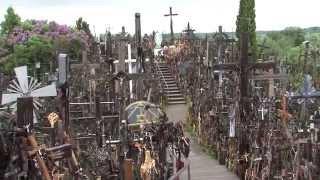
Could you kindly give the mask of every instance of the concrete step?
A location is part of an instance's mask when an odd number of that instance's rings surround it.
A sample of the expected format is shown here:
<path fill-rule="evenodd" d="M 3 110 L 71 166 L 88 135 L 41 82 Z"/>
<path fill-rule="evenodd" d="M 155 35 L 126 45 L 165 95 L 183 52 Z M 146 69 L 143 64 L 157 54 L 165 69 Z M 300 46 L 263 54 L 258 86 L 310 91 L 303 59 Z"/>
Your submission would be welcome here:
<path fill-rule="evenodd" d="M 172 80 L 169 80 L 165 82 L 168 84 L 174 84 L 172 83 L 176 84 L 176 81 Z"/>
<path fill-rule="evenodd" d="M 171 101 L 184 101 L 185 100 L 184 97 L 168 97 L 168 101 L 170 102 Z"/>
<path fill-rule="evenodd" d="M 171 70 L 167 67 L 160 67 L 159 70 L 162 71 L 169 71 Z"/>
<path fill-rule="evenodd" d="M 164 77 L 163 75 L 164 79 L 167 79 L 165 80 L 170 79 L 174 79 L 174 77 L 172 76 L 164 75 Z"/>
<path fill-rule="evenodd" d="M 165 92 L 175 90 L 179 90 L 179 88 L 177 86 L 173 87 L 165 87 L 164 85 L 164 88 Z"/>
<path fill-rule="evenodd" d="M 186 104 L 186 102 L 184 101 L 175 101 L 171 102 L 168 102 L 168 105 L 172 105 L 181 104 Z"/>
<path fill-rule="evenodd" d="M 174 86 L 172 85 L 176 86 L 178 85 L 174 82 L 165 82 L 167 83 L 163 85 L 172 86 Z"/>
<path fill-rule="evenodd" d="M 164 92 L 167 94 L 174 94 L 181 93 L 181 91 L 179 90 L 169 90 Z"/>
<path fill-rule="evenodd" d="M 166 96 L 169 97 L 182 97 L 184 96 L 180 93 L 166 93 Z"/>
<path fill-rule="evenodd" d="M 172 87 L 178 87 L 176 83 L 166 83 L 165 86 Z"/>

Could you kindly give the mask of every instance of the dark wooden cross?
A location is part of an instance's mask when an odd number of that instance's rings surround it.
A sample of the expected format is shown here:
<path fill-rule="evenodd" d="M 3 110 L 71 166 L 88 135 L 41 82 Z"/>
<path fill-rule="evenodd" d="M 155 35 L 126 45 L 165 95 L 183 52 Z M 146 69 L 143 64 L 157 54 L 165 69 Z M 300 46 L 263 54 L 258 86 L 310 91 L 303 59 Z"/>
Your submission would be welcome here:
<path fill-rule="evenodd" d="M 248 90 L 249 88 L 249 72 L 255 69 L 272 69 L 274 66 L 274 62 L 265 62 L 257 63 L 249 62 L 249 48 L 248 46 L 249 42 L 249 38 L 248 33 L 241 33 L 240 42 L 240 59 L 239 63 L 231 63 L 217 64 L 213 65 L 213 70 L 227 70 L 234 71 L 238 73 L 239 81 L 239 90 L 240 100 L 239 104 L 240 120 L 239 124 L 241 128 L 239 128 L 237 135 L 239 139 L 239 153 L 240 159 L 244 157 L 247 152 L 249 152 L 249 146 L 248 142 L 249 136 L 248 138 L 247 133 L 249 121 L 249 115 L 251 114 L 250 101 L 250 95 Z M 241 171 L 240 174 L 241 177 L 244 177 L 245 171 Z M 240 165 L 245 168 L 248 162 L 242 162 L 245 163 Z"/>
<path fill-rule="evenodd" d="M 178 14 L 177 13 L 173 13 L 172 11 L 172 7 L 170 7 L 169 12 L 169 14 L 165 14 L 164 16 L 170 16 L 170 30 L 171 40 L 171 44 L 174 44 L 174 37 L 173 26 L 173 22 L 172 18 L 173 16 L 177 16 Z"/>
<path fill-rule="evenodd" d="M 22 97 L 17 99 L 17 123 L 18 127 L 26 130 L 27 134 L 27 138 L 26 138 L 28 142 L 31 146 L 33 150 L 37 150 L 35 154 L 35 158 L 36 160 L 42 175 L 42 179 L 46 180 L 50 180 L 51 178 L 47 167 L 39 152 L 39 147 L 34 134 L 33 131 L 33 98 L 31 97 Z"/>

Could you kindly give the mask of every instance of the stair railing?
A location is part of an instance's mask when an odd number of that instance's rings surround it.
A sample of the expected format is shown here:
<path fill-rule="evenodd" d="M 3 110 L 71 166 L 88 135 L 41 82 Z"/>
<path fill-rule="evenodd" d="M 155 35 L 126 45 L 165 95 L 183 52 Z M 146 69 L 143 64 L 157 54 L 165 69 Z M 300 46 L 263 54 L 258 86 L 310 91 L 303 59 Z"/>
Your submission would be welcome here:
<path fill-rule="evenodd" d="M 163 81 L 166 88 L 168 88 L 168 86 L 163 74 L 160 68 L 159 63 L 157 60 L 155 64 L 156 64 L 157 72 L 157 74 L 160 75 L 161 80 Z"/>

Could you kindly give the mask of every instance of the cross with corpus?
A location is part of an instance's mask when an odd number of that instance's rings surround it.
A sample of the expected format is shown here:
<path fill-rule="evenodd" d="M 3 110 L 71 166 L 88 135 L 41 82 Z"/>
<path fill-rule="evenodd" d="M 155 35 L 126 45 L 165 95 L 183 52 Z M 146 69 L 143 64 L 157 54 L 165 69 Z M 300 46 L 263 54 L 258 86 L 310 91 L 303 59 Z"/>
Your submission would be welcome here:
<path fill-rule="evenodd" d="M 175 16 L 179 15 L 176 13 L 172 13 L 172 7 L 170 7 L 169 14 L 165 14 L 164 16 L 170 16 L 170 30 L 171 40 L 171 44 L 174 44 L 174 36 L 173 27 L 173 23 L 172 16 Z"/>

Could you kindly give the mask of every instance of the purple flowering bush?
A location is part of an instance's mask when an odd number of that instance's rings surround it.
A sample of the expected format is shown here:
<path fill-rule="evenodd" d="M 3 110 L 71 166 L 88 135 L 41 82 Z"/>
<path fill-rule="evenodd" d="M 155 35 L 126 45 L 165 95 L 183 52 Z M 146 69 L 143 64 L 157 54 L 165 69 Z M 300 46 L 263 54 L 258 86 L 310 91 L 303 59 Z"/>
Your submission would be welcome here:
<path fill-rule="evenodd" d="M 72 59 L 80 59 L 82 51 L 90 48 L 92 41 L 90 34 L 78 29 L 70 27 L 66 25 L 61 25 L 53 21 L 50 22 L 42 20 L 27 20 L 16 26 L 15 26 L 11 32 L 7 35 L 6 40 L 6 45 L 10 48 L 12 52 L 7 59 L 6 64 L 4 64 L 3 70 L 8 73 L 12 72 L 13 68 L 18 65 L 27 64 L 32 64 L 36 62 L 40 62 L 45 66 L 49 66 L 50 62 L 55 60 L 55 52 L 62 50 L 62 51 L 67 52 Z M 46 56 L 48 57 L 41 57 Z"/>

